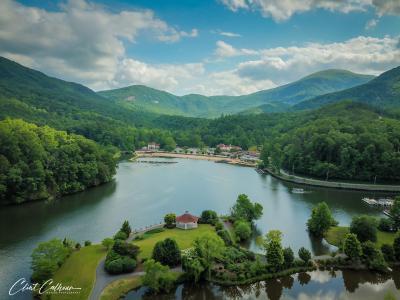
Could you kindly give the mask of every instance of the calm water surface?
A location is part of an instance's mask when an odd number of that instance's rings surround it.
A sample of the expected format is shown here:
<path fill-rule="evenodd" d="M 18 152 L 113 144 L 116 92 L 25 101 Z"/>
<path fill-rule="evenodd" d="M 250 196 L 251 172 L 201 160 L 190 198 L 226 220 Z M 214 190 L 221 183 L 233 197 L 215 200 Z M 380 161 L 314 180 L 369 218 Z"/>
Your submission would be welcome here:
<path fill-rule="evenodd" d="M 87 240 L 98 242 L 104 238 L 113 235 L 119 228 L 123 220 L 127 219 L 135 229 L 160 222 L 165 214 L 169 212 L 182 213 L 187 210 L 194 214 L 200 214 L 203 209 L 212 209 L 221 214 L 228 213 L 238 194 L 245 193 L 254 201 L 261 203 L 264 208 L 263 217 L 257 221 L 258 234 L 263 234 L 272 229 L 280 229 L 284 234 L 283 243 L 296 251 L 303 246 L 308 247 L 315 255 L 324 253 L 329 249 L 325 242 L 310 239 L 304 227 L 313 205 L 321 201 L 326 201 L 341 225 L 348 225 L 353 215 L 364 213 L 369 215 L 380 216 L 379 212 L 362 204 L 360 200 L 363 196 L 374 196 L 369 193 L 317 188 L 307 188 L 308 194 L 294 194 L 290 192 L 295 185 L 279 181 L 268 175 L 259 175 L 254 169 L 204 161 L 177 159 L 168 159 L 178 163 L 166 164 L 120 162 L 114 182 L 49 203 L 45 202 L 30 203 L 25 205 L 0 208 L 0 300 L 6 295 L 11 284 L 21 277 L 30 278 L 30 254 L 37 243 L 56 237 L 61 238 L 68 237 L 80 242 Z M 252 250 L 259 251 L 254 238 L 249 245 Z M 334 286 L 336 281 L 332 279 L 329 284 Z M 156 161 L 167 161 L 164 159 L 152 159 Z M 335 284 L 343 287 L 343 282 Z"/>

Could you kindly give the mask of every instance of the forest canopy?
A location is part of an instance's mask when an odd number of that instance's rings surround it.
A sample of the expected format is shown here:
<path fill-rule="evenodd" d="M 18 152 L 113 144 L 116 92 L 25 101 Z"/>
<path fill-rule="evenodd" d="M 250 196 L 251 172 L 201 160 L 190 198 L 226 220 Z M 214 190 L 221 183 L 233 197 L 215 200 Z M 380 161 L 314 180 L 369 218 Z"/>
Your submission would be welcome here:
<path fill-rule="evenodd" d="M 34 200 L 51 198 L 84 190 L 86 188 L 110 181 L 115 173 L 116 163 L 113 157 L 115 149 L 103 147 L 84 137 L 56 130 L 46 126 L 41 127 L 21 120 L 7 119 L 0 122 L 0 203 L 17 203 Z"/>

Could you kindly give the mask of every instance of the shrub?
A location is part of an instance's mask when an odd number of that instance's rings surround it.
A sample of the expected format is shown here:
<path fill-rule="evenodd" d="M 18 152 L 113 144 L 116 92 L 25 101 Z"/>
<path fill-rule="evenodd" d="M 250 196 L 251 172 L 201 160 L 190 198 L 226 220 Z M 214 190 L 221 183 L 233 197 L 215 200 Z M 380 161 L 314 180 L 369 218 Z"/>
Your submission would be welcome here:
<path fill-rule="evenodd" d="M 236 237 L 241 241 L 247 240 L 250 238 L 251 234 L 251 227 L 249 223 L 241 220 L 242 221 L 239 221 L 235 222 L 234 229 Z"/>
<path fill-rule="evenodd" d="M 127 273 L 132 272 L 136 267 L 136 260 L 128 256 L 125 256 L 118 253 L 112 249 L 108 253 L 106 257 L 105 264 L 105 269 L 108 273 L 112 274 L 116 274 Z"/>
<path fill-rule="evenodd" d="M 102 245 L 108 250 L 112 247 L 114 243 L 114 239 L 110 238 L 105 238 L 104 240 L 103 238 Z"/>
<path fill-rule="evenodd" d="M 224 230 L 218 230 L 217 233 L 221 238 L 224 242 L 226 246 L 232 246 L 233 244 L 233 242 L 230 234 L 227 230 L 223 229 Z"/>
<path fill-rule="evenodd" d="M 344 243 L 343 249 L 345 254 L 347 255 L 350 260 L 355 261 L 359 260 L 362 254 L 362 250 L 361 245 L 356 235 L 352 233 L 348 233 L 345 238 Z"/>
<path fill-rule="evenodd" d="M 90 246 L 92 244 L 91 241 L 87 240 L 84 242 L 84 246 L 87 247 L 85 246 Z"/>
<path fill-rule="evenodd" d="M 128 236 L 124 231 L 121 231 L 117 232 L 114 236 L 114 240 L 125 240 L 129 237 Z"/>
<path fill-rule="evenodd" d="M 166 227 L 171 228 L 175 227 L 176 226 L 175 222 L 176 224 L 176 215 L 173 213 L 169 213 L 164 216 L 164 222 L 166 223 Z"/>
<path fill-rule="evenodd" d="M 395 259 L 399 261 L 400 259 L 400 235 L 398 235 L 394 240 L 393 247 L 395 258 Z"/>
<path fill-rule="evenodd" d="M 139 252 L 139 247 L 136 245 L 129 243 L 128 243 L 125 241 L 120 240 L 116 240 L 114 244 L 112 249 L 117 253 L 120 255 L 125 256 L 127 256 L 131 258 L 136 258 Z"/>
<path fill-rule="evenodd" d="M 205 224 L 209 224 L 214 225 L 216 224 L 218 220 L 218 216 L 216 212 L 212 210 L 204 210 L 201 215 L 199 222 Z"/>
<path fill-rule="evenodd" d="M 172 288 L 174 284 L 175 280 L 173 274 L 169 270 L 168 266 L 163 266 L 160 262 L 156 262 L 152 258 L 144 263 L 145 274 L 142 278 L 143 284 L 148 287 L 156 293 L 163 291 L 164 292 L 169 292 Z"/>
<path fill-rule="evenodd" d="M 218 221 L 215 225 L 215 230 L 218 231 L 224 229 L 224 227 L 222 223 Z"/>
<path fill-rule="evenodd" d="M 156 261 L 160 262 L 161 264 L 170 266 L 172 267 L 178 265 L 181 261 L 181 257 L 180 250 L 175 240 L 173 239 L 167 238 L 163 241 L 158 241 L 154 247 L 152 255 L 152 258 Z"/>
<path fill-rule="evenodd" d="M 303 262 L 307 264 L 311 258 L 311 254 L 309 250 L 303 247 L 301 247 L 298 252 L 299 257 Z"/>
<path fill-rule="evenodd" d="M 360 216 L 353 217 L 352 221 L 350 225 L 350 232 L 356 235 L 358 240 L 361 242 L 365 242 L 369 240 L 369 241 L 376 242 L 377 238 L 377 223 L 375 218 L 369 216 L 364 215 Z"/>
<path fill-rule="evenodd" d="M 394 250 L 392 245 L 387 244 L 383 244 L 381 247 L 381 251 L 384 257 L 385 261 L 389 262 L 393 262 L 395 259 Z"/>
<path fill-rule="evenodd" d="M 75 248 L 76 250 L 80 250 L 81 246 L 82 245 L 78 242 L 77 244 L 76 242 Z"/>
<path fill-rule="evenodd" d="M 373 270 L 380 272 L 387 272 L 388 268 L 387 264 L 381 251 L 379 250 L 377 250 L 377 252 L 375 256 L 368 264 L 370 269 Z"/>
<path fill-rule="evenodd" d="M 394 226 L 394 222 L 389 218 L 381 218 L 378 225 L 378 229 L 385 232 L 390 232 L 392 231 Z"/>
<path fill-rule="evenodd" d="M 152 229 L 148 231 L 147 231 L 144 233 L 148 235 L 153 234 L 160 233 L 165 231 L 165 229 L 163 228 L 155 228 L 153 229 Z"/>
<path fill-rule="evenodd" d="M 368 241 L 361 244 L 362 248 L 362 253 L 363 257 L 367 262 L 372 260 L 376 257 L 378 250 L 375 246 L 371 241 Z"/>
<path fill-rule="evenodd" d="M 283 249 L 284 263 L 286 267 L 291 267 L 294 261 L 294 254 L 291 248 L 289 247 Z"/>
<path fill-rule="evenodd" d="M 328 206 L 325 202 L 322 202 L 318 204 L 312 209 L 311 217 L 307 222 L 307 226 L 310 233 L 316 236 L 323 236 L 325 232 L 327 232 L 330 227 L 333 226 L 337 225 L 337 221 L 333 218 L 332 214 Z"/>
<path fill-rule="evenodd" d="M 129 222 L 126 220 L 125 220 L 122 225 L 121 229 L 119 230 L 126 233 L 127 237 L 129 236 L 132 230 L 131 229 Z"/>

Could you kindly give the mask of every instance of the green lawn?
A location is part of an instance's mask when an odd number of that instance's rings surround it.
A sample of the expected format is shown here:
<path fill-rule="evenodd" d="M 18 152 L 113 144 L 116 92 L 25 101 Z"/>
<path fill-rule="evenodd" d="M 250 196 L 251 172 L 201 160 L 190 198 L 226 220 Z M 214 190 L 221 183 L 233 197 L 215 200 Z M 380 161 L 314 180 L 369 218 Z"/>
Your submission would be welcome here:
<path fill-rule="evenodd" d="M 61 283 L 64 287 L 65 285 L 83 288 L 79 294 L 73 294 L 67 295 L 57 294 L 51 295 L 51 299 L 88 299 L 89 296 L 95 281 L 96 268 L 99 262 L 106 254 L 106 249 L 100 245 L 90 245 L 92 246 L 83 247 L 78 251 L 74 251 L 71 255 L 56 273 L 54 277 L 54 283 Z"/>
<path fill-rule="evenodd" d="M 331 227 L 327 233 L 325 237 L 325 238 L 329 244 L 331 244 L 335 246 L 339 246 L 341 242 L 344 238 L 347 233 L 349 233 L 349 227 L 337 226 L 335 227 Z M 377 240 L 376 244 L 379 248 L 382 244 L 393 244 L 394 238 L 395 238 L 397 234 L 395 233 L 383 232 L 378 230 L 377 236 Z"/>
<path fill-rule="evenodd" d="M 138 288 L 141 284 L 141 277 L 139 276 L 135 276 L 124 279 L 117 280 L 108 285 L 103 291 L 101 295 L 100 300 L 113 300 L 120 299 L 121 296 L 124 295 L 131 290 Z"/>
<path fill-rule="evenodd" d="M 167 238 L 171 238 L 175 239 L 179 246 L 181 250 L 186 249 L 191 247 L 194 240 L 198 237 L 206 233 L 216 234 L 215 230 L 211 225 L 205 224 L 199 224 L 198 228 L 194 229 L 186 230 L 176 228 L 172 229 L 167 229 L 162 232 L 149 235 L 145 235 L 143 240 L 134 241 L 134 244 L 138 245 L 141 251 L 138 258 L 147 258 L 151 257 L 152 251 L 154 246 L 158 241 L 163 240 Z"/>

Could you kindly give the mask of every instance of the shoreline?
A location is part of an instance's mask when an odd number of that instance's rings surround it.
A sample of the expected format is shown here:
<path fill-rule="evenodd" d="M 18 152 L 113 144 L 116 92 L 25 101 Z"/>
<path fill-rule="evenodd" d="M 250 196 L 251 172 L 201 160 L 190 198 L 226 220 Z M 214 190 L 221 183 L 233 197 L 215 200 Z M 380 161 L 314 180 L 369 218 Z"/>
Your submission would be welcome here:
<path fill-rule="evenodd" d="M 239 159 L 235 159 L 223 156 L 212 156 L 208 155 L 190 154 L 175 153 L 165 152 L 151 152 L 137 151 L 136 153 L 138 158 L 148 157 L 171 158 L 193 159 L 196 160 L 204 160 L 217 162 L 249 167 L 256 167 L 257 165 L 256 163 L 252 163 L 243 161 Z"/>

